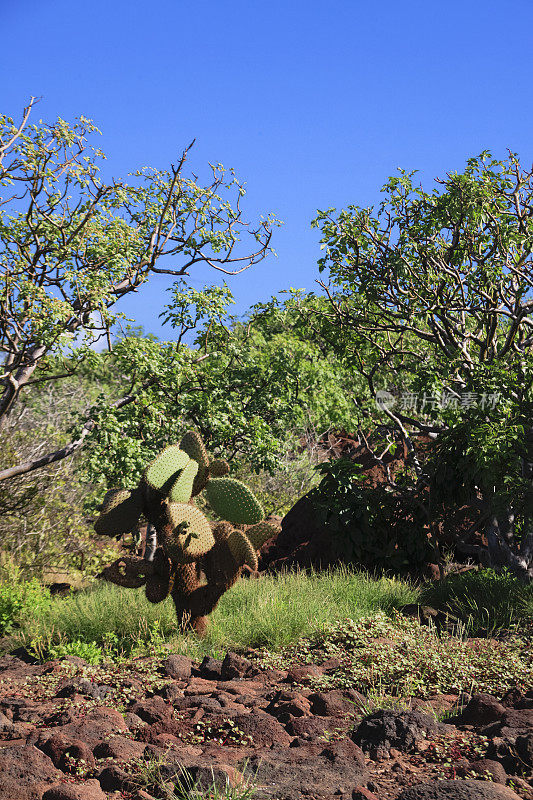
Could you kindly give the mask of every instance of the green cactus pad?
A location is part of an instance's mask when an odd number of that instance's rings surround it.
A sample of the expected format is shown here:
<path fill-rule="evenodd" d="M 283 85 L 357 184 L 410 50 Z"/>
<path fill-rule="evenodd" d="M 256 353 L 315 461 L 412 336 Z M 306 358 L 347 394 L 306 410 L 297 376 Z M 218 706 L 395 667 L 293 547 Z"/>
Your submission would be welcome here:
<path fill-rule="evenodd" d="M 131 491 L 123 489 L 110 489 L 105 495 L 100 508 L 100 514 L 107 514 L 131 495 Z"/>
<path fill-rule="evenodd" d="M 180 448 L 189 455 L 190 458 L 197 462 L 199 466 L 198 472 L 194 480 L 192 493 L 193 497 L 200 493 L 204 488 L 209 476 L 209 457 L 202 439 L 200 435 L 197 431 L 188 431 L 183 437 L 180 443 Z"/>
<path fill-rule="evenodd" d="M 210 523 L 199 509 L 188 504 L 181 504 L 169 502 L 166 509 L 166 515 L 169 531 L 165 532 L 163 545 L 168 555 L 174 563 L 181 563 L 198 557 L 209 551 L 213 546 L 215 542 L 211 529 Z"/>
<path fill-rule="evenodd" d="M 142 511 L 142 495 L 137 489 L 131 492 L 127 490 L 113 490 L 107 493 L 102 504 L 102 512 L 93 525 L 97 535 L 116 536 L 130 532 L 136 526 Z"/>
<path fill-rule="evenodd" d="M 210 479 L 206 486 L 206 497 L 214 512 L 223 519 L 238 524 L 254 524 L 260 522 L 264 516 L 264 512 L 259 502 L 248 487 L 236 479 L 222 477 Z"/>
<path fill-rule="evenodd" d="M 257 571 L 258 567 L 258 560 L 256 552 L 253 546 L 245 534 L 240 531 L 234 530 L 227 539 L 228 546 L 236 562 L 240 566 L 247 564 L 253 571 Z"/>
<path fill-rule="evenodd" d="M 194 460 L 190 460 L 189 462 L 181 472 L 178 478 L 173 484 L 169 494 L 170 501 L 180 503 L 188 503 L 191 498 L 194 480 L 198 472 L 199 466 Z"/>
<path fill-rule="evenodd" d="M 215 477 L 222 477 L 230 473 L 230 465 L 226 460 L 222 459 L 215 459 L 210 463 L 209 468 L 209 472 L 210 476 Z"/>
<path fill-rule="evenodd" d="M 280 531 L 280 527 L 267 522 L 260 522 L 246 530 L 246 536 L 255 549 L 259 550 L 264 543 L 270 539 L 278 535 Z"/>
<path fill-rule="evenodd" d="M 144 474 L 144 479 L 150 487 L 157 490 L 164 491 L 165 484 L 180 471 L 184 469 L 188 464 L 190 460 L 188 454 L 175 444 L 164 449 L 146 468 Z"/>

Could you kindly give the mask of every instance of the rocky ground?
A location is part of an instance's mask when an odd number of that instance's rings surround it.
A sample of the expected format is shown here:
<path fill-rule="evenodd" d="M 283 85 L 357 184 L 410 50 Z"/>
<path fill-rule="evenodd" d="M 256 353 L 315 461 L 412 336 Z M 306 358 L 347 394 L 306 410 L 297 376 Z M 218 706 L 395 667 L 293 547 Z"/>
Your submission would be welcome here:
<path fill-rule="evenodd" d="M 293 662 L 284 669 L 270 668 L 255 650 L 244 655 L 227 653 L 223 661 L 207 658 L 200 664 L 178 654 L 92 666 L 75 656 L 38 665 L 11 654 L 0 657 L 0 800 L 144 800 L 179 797 L 169 792 L 178 782 L 195 782 L 209 797 L 209 787 L 216 783 L 223 795 L 228 787 L 240 792 L 253 777 L 254 796 L 266 800 L 320 799 L 355 800 L 505 800 L 533 797 L 533 689 L 510 689 L 502 698 L 489 695 L 440 695 L 412 701 L 407 709 L 372 709 L 364 696 L 350 687 L 317 690 L 317 680 L 333 676 L 340 665 L 334 657 L 317 664 Z"/>

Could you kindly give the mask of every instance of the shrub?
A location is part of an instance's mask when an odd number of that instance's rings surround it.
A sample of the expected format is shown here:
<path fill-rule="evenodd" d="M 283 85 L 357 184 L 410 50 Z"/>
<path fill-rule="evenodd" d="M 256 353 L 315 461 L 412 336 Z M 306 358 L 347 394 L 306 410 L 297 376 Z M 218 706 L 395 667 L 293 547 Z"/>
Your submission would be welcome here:
<path fill-rule="evenodd" d="M 36 578 L 25 581 L 20 580 L 20 571 L 18 567 L 10 567 L 11 575 L 7 579 L 0 581 L 0 635 L 9 634 L 14 628 L 19 626 L 21 618 L 27 611 L 35 612 L 49 606 L 51 602 L 50 590 L 41 585 Z"/>

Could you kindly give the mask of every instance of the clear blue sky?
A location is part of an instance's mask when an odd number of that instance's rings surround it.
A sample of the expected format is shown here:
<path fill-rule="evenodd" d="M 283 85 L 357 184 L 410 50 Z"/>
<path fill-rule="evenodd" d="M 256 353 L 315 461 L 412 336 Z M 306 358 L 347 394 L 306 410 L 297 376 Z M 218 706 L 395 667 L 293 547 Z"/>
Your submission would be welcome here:
<path fill-rule="evenodd" d="M 399 167 L 419 170 L 422 183 L 429 189 L 433 178 L 463 167 L 467 158 L 487 149 L 504 159 L 507 147 L 519 153 L 525 167 L 533 163 L 533 128 L 532 75 L 533 3 L 529 0 L 450 0 L 446 3 L 351 0 L 290 0 L 262 3 L 240 0 L 91 0 L 90 4 L 53 0 L 0 0 L 2 43 L 0 55 L 0 112 L 17 117 L 31 95 L 43 96 L 33 119 L 72 121 L 79 114 L 92 118 L 104 134 L 96 143 L 108 155 L 108 171 L 119 178 L 142 166 L 167 167 L 194 136 L 198 140 L 188 163 L 200 174 L 209 160 L 232 166 L 247 184 L 246 209 L 251 218 L 273 211 L 286 225 L 276 231 L 273 244 L 278 254 L 230 281 L 239 312 L 289 286 L 315 289 L 318 234 L 309 227 L 317 208 L 377 204 L 381 185 Z M 170 279 L 158 279 L 122 308 L 148 331 L 167 337 L 158 320 Z M 221 278 L 206 267 L 191 275 L 195 287 Z"/>

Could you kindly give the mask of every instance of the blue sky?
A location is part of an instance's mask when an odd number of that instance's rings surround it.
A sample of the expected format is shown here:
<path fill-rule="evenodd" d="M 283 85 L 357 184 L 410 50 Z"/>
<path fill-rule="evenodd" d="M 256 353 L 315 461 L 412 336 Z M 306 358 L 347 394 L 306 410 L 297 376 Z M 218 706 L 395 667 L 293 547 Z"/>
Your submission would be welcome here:
<path fill-rule="evenodd" d="M 289 286 L 314 289 L 317 276 L 318 234 L 309 227 L 317 209 L 353 203 L 366 206 L 380 202 L 379 188 L 397 168 L 418 169 L 421 182 L 429 190 L 433 178 L 463 167 L 467 158 L 489 148 L 498 159 L 506 157 L 506 147 L 518 152 L 525 167 L 533 162 L 532 44 L 533 6 L 530 0 L 450 0 L 446 3 L 386 0 L 372 4 L 357 0 L 244 2 L 240 0 L 151 0 L 92 0 L 91 4 L 51 0 L 0 0 L 3 39 L 0 55 L 0 112 L 17 117 L 32 94 L 43 98 L 32 117 L 49 121 L 82 115 L 92 118 L 104 134 L 95 143 L 106 152 L 108 173 L 120 177 L 142 166 L 165 168 L 195 136 L 197 142 L 189 157 L 190 167 L 202 175 L 209 160 L 232 167 L 247 184 L 246 211 L 251 220 L 273 211 L 286 224 L 275 232 L 273 244 L 278 254 L 229 281 L 237 301 L 237 313 Z M 171 279 L 158 278 L 121 308 L 148 332 L 169 336 L 158 320 Z M 194 286 L 222 280 L 220 275 L 204 267 L 190 275 Z"/>

